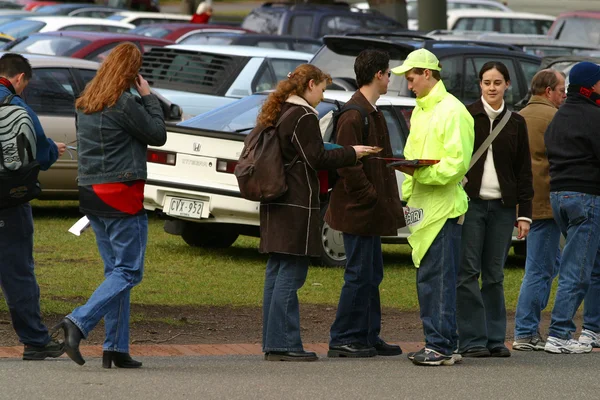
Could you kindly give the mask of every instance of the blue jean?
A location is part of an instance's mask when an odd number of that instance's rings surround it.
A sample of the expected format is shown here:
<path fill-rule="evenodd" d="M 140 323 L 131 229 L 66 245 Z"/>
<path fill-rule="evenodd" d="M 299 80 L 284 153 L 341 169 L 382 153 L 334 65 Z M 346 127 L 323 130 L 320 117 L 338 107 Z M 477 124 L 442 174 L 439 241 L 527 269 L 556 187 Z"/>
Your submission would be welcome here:
<path fill-rule="evenodd" d="M 383 279 L 383 259 L 381 245 L 381 238 L 377 236 L 361 236 L 345 233 L 343 237 L 347 260 L 344 276 L 344 284 L 342 288 L 335 320 L 330 330 L 330 346 L 336 346 L 354 343 L 359 343 L 372 346 L 381 340 L 379 336 L 381 328 L 381 312 L 379 286 Z"/>
<path fill-rule="evenodd" d="M 142 281 L 145 251 L 147 245 L 148 225 L 147 214 L 142 215 L 120 218 L 110 218 L 87 215 L 95 234 L 99 251 L 104 263 L 104 271 L 105 279 L 95 291 L 85 305 L 76 308 L 67 318 L 77 325 L 86 338 L 103 317 L 105 325 L 105 340 L 102 350 L 129 353 L 129 345 L 130 290 Z"/>
<path fill-rule="evenodd" d="M 506 334 L 506 313 L 503 283 L 504 279 L 504 266 L 510 246 L 516 215 L 516 207 L 505 207 L 500 200 L 488 200 L 474 199 L 470 202 L 463 227 L 461 249 L 461 262 L 458 276 L 457 295 L 457 317 L 460 351 L 463 352 L 474 347 L 485 347 L 492 349 L 504 345 Z M 481 276 L 481 288 L 479 282 Z"/>
<path fill-rule="evenodd" d="M 560 263 L 560 228 L 554 219 L 536 220 L 531 224 L 530 231 L 527 237 L 527 255 L 525 269 L 516 310 L 514 338 L 519 339 L 531 337 L 537 334 L 541 318 L 541 313 L 547 306 L 549 299 L 553 281 L 557 274 Z"/>
<path fill-rule="evenodd" d="M 33 248 L 33 222 L 31 206 L 27 203 L 21 205 L 0 210 L 0 281 L 3 293 L 10 312 L 12 323 L 21 343 L 39 347 L 45 346 L 50 340 L 47 328 L 41 321 L 41 316 L 39 300 L 40 294 L 34 271 Z"/>
<path fill-rule="evenodd" d="M 549 336 L 567 340 L 577 328 L 572 320 L 584 297 L 590 302 L 586 302 L 584 313 L 584 326 L 590 326 L 591 330 L 600 331 L 598 328 L 600 315 L 600 300 L 598 295 L 600 291 L 600 256 L 599 252 L 600 238 L 599 230 L 600 226 L 600 196 L 576 192 L 550 192 L 550 198 L 554 216 L 566 241 L 563 251 L 559 270 L 558 287 L 549 330 Z M 591 295 L 586 297 L 589 288 Z"/>
<path fill-rule="evenodd" d="M 417 272 L 417 292 L 420 310 L 420 317 L 422 321 L 426 347 L 446 355 L 451 355 L 456 348 L 458 339 L 456 317 L 456 286 L 460 257 L 460 249 L 462 226 L 457 223 L 458 218 L 448 219 L 423 258 Z"/>
<path fill-rule="evenodd" d="M 263 301 L 263 352 L 276 351 L 302 351 L 303 347 L 300 334 L 300 325 L 299 304 L 297 292 L 303 285 L 306 279 L 309 263 L 309 257 L 275 253 L 271 253 L 266 268 Z"/>

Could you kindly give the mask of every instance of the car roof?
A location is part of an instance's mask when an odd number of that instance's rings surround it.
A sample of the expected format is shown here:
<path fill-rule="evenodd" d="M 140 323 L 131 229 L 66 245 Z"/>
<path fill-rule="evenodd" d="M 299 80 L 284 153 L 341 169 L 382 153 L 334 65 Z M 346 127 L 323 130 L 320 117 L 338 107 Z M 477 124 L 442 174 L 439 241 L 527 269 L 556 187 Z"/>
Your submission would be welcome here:
<path fill-rule="evenodd" d="M 585 50 L 596 50 L 599 48 L 590 44 L 575 42 L 565 41 L 554 39 L 546 35 L 539 35 L 519 34 L 481 31 L 434 31 L 429 33 L 434 38 L 440 41 L 447 41 L 451 40 L 456 41 L 468 41 L 512 44 L 519 46 L 532 45 L 552 47 L 568 47 Z"/>
<path fill-rule="evenodd" d="M 593 11 L 589 10 L 591 11 L 566 11 L 559 14 L 557 18 L 571 17 L 571 16 L 588 18 L 599 19 L 600 19 L 600 11 Z"/>
<path fill-rule="evenodd" d="M 118 15 L 126 17 L 137 17 L 160 18 L 175 18 L 187 19 L 191 20 L 192 15 L 177 14 L 169 13 L 163 13 L 136 11 L 128 11 L 123 11 L 117 12 L 113 15 Z"/>
<path fill-rule="evenodd" d="M 405 106 L 416 106 L 416 100 L 410 97 L 402 96 L 381 95 L 378 100 L 376 104 L 382 104 L 385 102 L 389 102 L 394 105 Z M 356 92 L 337 90 L 326 90 L 324 94 L 324 98 L 328 100 L 335 100 L 339 101 L 348 102 L 354 94 Z"/>
<path fill-rule="evenodd" d="M 481 17 L 498 18 L 521 19 L 546 20 L 554 21 L 556 17 L 549 15 L 535 13 L 519 12 L 512 12 L 488 10 L 472 9 L 455 9 L 453 10 L 448 10 L 447 14 L 449 18 L 470 17 Z"/>
<path fill-rule="evenodd" d="M 271 58 L 302 59 L 310 60 L 313 56 L 312 54 L 287 50 L 275 49 L 268 49 L 246 46 L 239 46 L 231 45 L 227 46 L 207 45 L 184 45 L 179 44 L 175 45 L 165 46 L 169 48 L 187 51 L 210 53 L 239 56 L 252 57 L 267 57 Z"/>
<path fill-rule="evenodd" d="M 28 53 L 23 55 L 30 63 L 33 68 L 67 67 L 89 69 L 97 70 L 99 68 L 100 64 L 96 62 L 87 60 L 68 57 L 52 56 L 47 55 L 31 54 Z M 4 52 L 0 52 L 0 56 L 5 53 Z"/>
<path fill-rule="evenodd" d="M 113 26 L 133 29 L 134 25 L 105 19 L 97 18 L 80 17 L 62 16 L 34 16 L 21 19 L 26 20 L 38 21 L 47 23 L 45 29 L 50 28 L 59 28 L 63 26 L 74 25 L 100 25 Z"/>
<path fill-rule="evenodd" d="M 27 36 L 29 37 L 36 36 L 45 36 L 70 37 L 83 39 L 93 41 L 98 40 L 121 41 L 142 41 L 153 42 L 157 44 L 169 45 L 175 43 L 172 41 L 163 39 L 124 33 L 103 32 L 81 31 L 52 31 L 50 32 L 45 32 L 33 33 Z"/>

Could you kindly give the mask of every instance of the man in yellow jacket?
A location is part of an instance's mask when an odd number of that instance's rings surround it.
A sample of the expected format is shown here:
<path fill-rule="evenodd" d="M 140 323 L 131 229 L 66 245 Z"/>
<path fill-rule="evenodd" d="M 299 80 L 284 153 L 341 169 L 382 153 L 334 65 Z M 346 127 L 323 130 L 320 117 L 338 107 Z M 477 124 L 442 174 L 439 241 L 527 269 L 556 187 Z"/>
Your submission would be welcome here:
<path fill-rule="evenodd" d="M 456 280 L 459 263 L 462 223 L 461 218 L 467 210 L 468 199 L 461 183 L 468 169 L 474 147 L 474 126 L 473 119 L 463 104 L 446 90 L 440 76 L 441 66 L 435 55 L 428 50 L 420 49 L 410 53 L 402 65 L 393 69 L 393 73 L 399 75 L 405 74 L 409 89 L 415 93 L 417 105 L 412 113 L 410 134 L 404 151 L 405 159 L 427 159 L 440 160 L 435 165 L 418 168 L 401 168 L 406 175 L 402 188 L 402 196 L 408 207 L 405 213 L 411 234 L 408 240 L 412 248 L 412 258 L 417 269 L 417 290 L 420 308 L 420 314 L 426 338 L 425 348 L 407 356 L 417 365 L 452 365 L 461 359 L 460 355 L 453 353 L 457 346 L 456 321 Z"/>

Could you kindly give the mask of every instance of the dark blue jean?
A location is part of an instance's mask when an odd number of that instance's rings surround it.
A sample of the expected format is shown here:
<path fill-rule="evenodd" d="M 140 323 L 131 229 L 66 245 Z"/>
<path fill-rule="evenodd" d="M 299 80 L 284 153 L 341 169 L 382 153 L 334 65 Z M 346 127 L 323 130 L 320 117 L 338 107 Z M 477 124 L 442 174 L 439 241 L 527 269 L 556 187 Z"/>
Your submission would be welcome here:
<path fill-rule="evenodd" d="M 299 304 L 297 292 L 303 285 L 306 279 L 309 263 L 309 257 L 275 253 L 271 253 L 266 268 L 263 301 L 263 352 L 276 351 L 302 351 L 303 347 L 300 334 L 300 325 Z"/>
<path fill-rule="evenodd" d="M 103 345 L 104 350 L 129 353 L 130 290 L 141 282 L 143 274 L 145 251 L 147 243 L 148 225 L 147 214 L 122 218 L 110 218 L 88 215 L 92 227 L 95 233 L 99 251 L 104 263 L 104 271 L 105 279 L 95 291 L 85 305 L 78 307 L 67 317 L 79 328 L 86 338 L 103 317 L 105 324 L 105 341 Z"/>
<path fill-rule="evenodd" d="M 0 281 L 3 293 L 10 312 L 12 323 L 21 343 L 38 347 L 45 346 L 50 340 L 47 328 L 41 321 L 41 316 L 39 300 L 40 294 L 34 271 L 33 248 L 33 222 L 31 206 L 27 203 L 21 205 L 0 210 Z"/>
<path fill-rule="evenodd" d="M 379 286 L 383 279 L 383 259 L 381 245 L 381 238 L 377 236 L 361 236 L 344 233 L 343 238 L 347 260 L 344 276 L 344 284 L 342 288 L 335 320 L 330 331 L 330 346 L 336 346 L 354 343 L 360 343 L 364 345 L 373 345 L 380 341 L 379 335 L 381 328 L 381 312 Z"/>
<path fill-rule="evenodd" d="M 503 281 L 504 281 L 504 266 L 511 243 L 516 215 L 516 207 L 504 207 L 501 200 L 488 200 L 472 199 L 466 214 L 462 232 L 461 249 L 461 261 L 458 275 L 457 296 L 457 318 L 460 352 L 465 351 L 473 347 L 486 347 L 490 349 L 504 345 L 506 337 L 506 314 Z M 478 281 L 481 276 L 481 287 Z"/>
<path fill-rule="evenodd" d="M 599 252 L 600 238 L 600 196 L 576 192 L 551 192 L 550 198 L 555 219 L 566 241 L 562 255 L 559 270 L 558 286 L 549 331 L 549 336 L 566 340 L 571 338 L 572 333 L 576 330 L 573 318 L 582 301 L 586 299 L 584 314 L 584 326 L 589 329 L 599 331 L 600 320 L 600 256 Z M 590 288 L 590 297 L 586 296 Z"/>
<path fill-rule="evenodd" d="M 548 303 L 553 281 L 557 274 L 560 263 L 560 228 L 554 219 L 534 220 L 527 238 L 527 254 L 525 272 L 520 290 L 515 319 L 515 329 L 514 333 L 515 339 L 530 338 L 538 333 L 541 316 L 541 312 L 545 309 Z"/>

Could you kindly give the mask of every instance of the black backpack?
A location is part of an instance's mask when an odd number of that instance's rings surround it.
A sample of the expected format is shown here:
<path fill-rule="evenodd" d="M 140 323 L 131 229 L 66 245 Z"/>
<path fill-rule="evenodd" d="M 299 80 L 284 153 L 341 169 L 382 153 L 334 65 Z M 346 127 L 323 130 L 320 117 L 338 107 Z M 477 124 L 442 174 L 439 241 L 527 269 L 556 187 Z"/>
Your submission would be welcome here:
<path fill-rule="evenodd" d="M 367 145 L 367 141 L 369 132 L 369 112 L 362 107 L 354 104 L 346 104 L 340 108 L 338 102 L 336 102 L 338 110 L 333 112 L 332 119 L 332 133 L 329 139 L 330 143 L 335 143 L 337 136 L 337 124 L 341 115 L 346 112 L 352 110 L 356 110 L 360 112 L 363 123 L 362 142 L 358 144 Z M 333 189 L 339 177 L 337 170 L 333 169 L 328 171 L 328 183 L 329 189 Z"/>
<path fill-rule="evenodd" d="M 24 107 L 10 103 L 15 95 L 8 95 L 0 105 L 0 208 L 6 208 L 25 203 L 39 196 L 41 190 L 38 180 L 40 165 L 35 159 L 36 149 L 36 137 L 33 122 L 27 111 Z"/>

